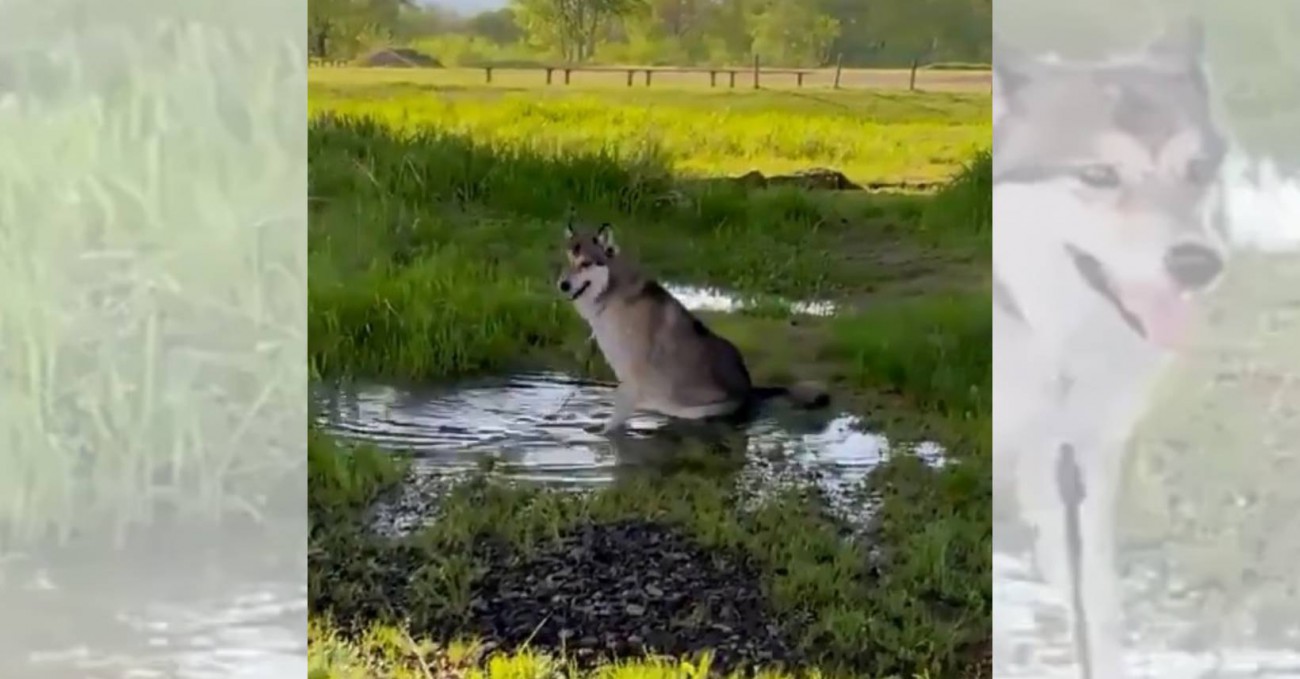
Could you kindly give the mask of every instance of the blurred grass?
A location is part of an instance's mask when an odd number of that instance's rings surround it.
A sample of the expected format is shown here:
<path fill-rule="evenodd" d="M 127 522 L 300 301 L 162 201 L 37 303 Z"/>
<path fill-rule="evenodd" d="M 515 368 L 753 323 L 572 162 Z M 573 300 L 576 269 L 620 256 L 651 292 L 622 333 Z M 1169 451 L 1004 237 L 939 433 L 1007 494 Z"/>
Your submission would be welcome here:
<path fill-rule="evenodd" d="M 89 23 L 76 39 L 34 42 L 32 35 L 68 35 L 53 19 L 78 3 L 6 3 L 0 70 L 0 284 L 0 384 L 5 406 L 0 413 L 0 550 L 84 531 L 122 538 L 131 527 L 163 514 L 213 518 L 231 513 L 262 518 L 277 498 L 269 492 L 303 464 L 284 432 L 299 431 L 305 416 L 303 215 L 288 197 L 302 192 L 301 106 L 286 92 L 302 91 L 302 56 L 265 34 L 196 23 L 160 8 L 145 25 L 115 13 L 111 20 L 95 7 L 82 8 Z"/>

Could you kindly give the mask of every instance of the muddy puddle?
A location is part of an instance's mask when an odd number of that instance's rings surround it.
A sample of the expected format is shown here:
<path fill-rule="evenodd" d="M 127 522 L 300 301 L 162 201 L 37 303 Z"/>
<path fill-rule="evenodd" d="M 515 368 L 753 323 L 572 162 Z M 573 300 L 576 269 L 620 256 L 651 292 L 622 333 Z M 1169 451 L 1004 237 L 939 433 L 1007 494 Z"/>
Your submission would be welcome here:
<path fill-rule="evenodd" d="M 744 428 L 676 422 L 650 414 L 637 414 L 623 433 L 607 437 L 598 431 L 612 410 L 613 385 L 588 382 L 562 373 L 542 372 L 461 382 L 451 387 L 354 384 L 317 387 L 317 422 L 328 432 L 412 457 L 412 477 L 402 497 L 382 510 L 376 527 L 385 532 L 403 532 L 429 512 L 428 499 L 457 476 L 488 467 L 501 477 L 575 490 L 590 489 L 615 481 L 621 474 L 672 465 L 683 449 L 704 449 L 736 458 L 742 488 L 780 488 L 784 482 L 814 482 L 825 492 L 833 507 L 849 518 L 865 521 L 872 501 L 857 492 L 868 474 L 891 455 L 916 455 L 932 466 L 944 464 L 944 451 L 934 442 L 891 442 L 860 417 L 833 411 L 798 412 L 779 402 L 770 404 L 761 416 Z M 737 312 L 753 305 L 749 299 L 722 289 L 666 283 L 665 287 L 692 311 Z M 829 301 L 772 299 L 764 305 L 784 305 L 792 314 L 833 315 L 837 308 Z"/>
<path fill-rule="evenodd" d="M 0 676 L 203 679 L 305 676 L 307 593 L 300 567 L 305 526 L 280 536 L 277 543 L 262 537 L 219 538 L 208 542 L 214 531 L 205 526 L 191 531 L 193 538 L 170 533 L 118 553 L 96 549 L 53 555 L 5 554 L 0 561 L 0 596 L 5 611 L 0 616 Z"/>
<path fill-rule="evenodd" d="M 943 450 L 933 442 L 892 443 L 856 416 L 827 411 L 807 413 L 775 402 L 745 427 L 674 421 L 648 413 L 632 417 L 625 432 L 605 437 L 598 430 L 612 410 L 613 385 L 589 383 L 560 373 L 541 372 L 464 382 L 453 387 L 406 387 L 360 384 L 320 389 L 317 400 L 317 421 L 327 430 L 351 440 L 410 455 L 416 484 L 431 484 L 491 465 L 493 472 L 506 478 L 574 489 L 592 488 L 614 481 L 623 474 L 671 466 L 685 449 L 732 457 L 742 482 L 756 488 L 779 486 L 781 481 L 814 481 L 848 514 L 862 513 L 867 504 L 856 492 L 865 476 L 891 455 L 913 453 L 932 465 L 944 464 Z M 403 513 L 420 513 L 419 507 L 409 506 Z"/>
<path fill-rule="evenodd" d="M 1153 570 L 1134 569 L 1124 583 L 1129 598 L 1147 602 L 1131 607 L 1125 664 L 1130 679 L 1186 679 L 1194 677 L 1241 679 L 1260 677 L 1300 679 L 1300 651 L 1245 643 L 1225 644 L 1212 637 L 1196 640 L 1185 611 L 1175 610 L 1167 603 L 1172 597 L 1154 590 L 1170 591 L 1176 586 Z M 1076 679 L 1082 675 L 1070 633 L 1068 603 L 1039 579 L 1028 554 L 993 552 L 994 643 L 995 676 L 1010 679 Z M 1283 633 L 1290 640 L 1283 645 L 1300 649 L 1300 629 Z"/>

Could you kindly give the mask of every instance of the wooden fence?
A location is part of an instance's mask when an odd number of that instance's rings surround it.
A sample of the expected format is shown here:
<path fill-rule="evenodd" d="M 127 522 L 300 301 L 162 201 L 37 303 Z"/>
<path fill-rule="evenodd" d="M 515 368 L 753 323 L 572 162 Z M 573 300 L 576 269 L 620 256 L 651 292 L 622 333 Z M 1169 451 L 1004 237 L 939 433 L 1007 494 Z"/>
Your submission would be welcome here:
<path fill-rule="evenodd" d="M 747 84 L 753 89 L 760 89 L 765 81 L 769 83 L 775 78 L 802 88 L 811 76 L 832 76 L 831 87 L 841 89 L 842 76 L 851 73 L 855 75 L 875 69 L 844 69 L 839 61 L 830 69 L 764 68 L 756 56 L 750 66 L 688 67 L 582 65 L 511 65 L 489 64 L 458 68 L 482 71 L 484 84 L 492 84 L 496 75 L 504 72 L 523 73 L 536 73 L 548 85 L 571 85 L 574 73 L 603 74 L 623 74 L 626 88 L 639 84 L 645 87 L 651 87 L 657 75 L 663 79 L 671 77 L 675 82 L 680 82 L 682 77 L 707 76 L 710 87 L 717 88 L 721 80 L 730 89 L 737 88 L 738 76 L 742 85 Z M 917 88 L 917 75 L 922 66 L 916 59 L 907 70 L 906 86 L 910 91 Z M 309 64 L 320 67 L 342 67 L 355 65 L 345 61 L 312 59 Z M 961 71 L 943 71 L 953 76 L 961 75 Z M 891 71 L 901 75 L 902 68 Z"/>
<path fill-rule="evenodd" d="M 689 74 L 708 74 L 710 87 L 718 87 L 718 75 L 725 76 L 727 87 L 734 89 L 737 85 L 737 75 L 749 76 L 752 88 L 759 89 L 764 76 L 793 76 L 798 87 L 803 87 L 806 76 L 817 72 L 813 69 L 774 69 L 723 67 L 679 67 L 611 66 L 548 66 L 524 67 L 482 66 L 485 83 L 492 84 L 494 72 L 507 71 L 538 71 L 544 73 L 546 85 L 554 85 L 557 73 L 561 74 L 563 85 L 570 85 L 573 73 L 625 73 L 626 87 L 632 87 L 639 80 L 647 87 L 651 86 L 656 74 L 684 75 Z"/>

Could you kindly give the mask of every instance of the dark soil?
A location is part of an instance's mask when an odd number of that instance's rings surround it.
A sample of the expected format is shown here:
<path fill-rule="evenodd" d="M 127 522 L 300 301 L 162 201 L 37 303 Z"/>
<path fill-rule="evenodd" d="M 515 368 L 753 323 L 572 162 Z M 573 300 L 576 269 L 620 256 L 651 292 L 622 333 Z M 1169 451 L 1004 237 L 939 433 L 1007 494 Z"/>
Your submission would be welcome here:
<path fill-rule="evenodd" d="M 408 620 L 413 636 L 443 640 L 470 636 L 507 651 L 524 645 L 563 652 L 581 667 L 591 667 L 599 660 L 661 654 L 680 656 L 711 650 L 715 668 L 723 672 L 745 667 L 801 664 L 793 640 L 800 621 L 787 616 L 780 620 L 769 608 L 757 564 L 748 555 L 704 548 L 673 526 L 645 520 L 581 525 L 525 553 L 489 536 L 476 539 L 470 554 L 472 581 L 456 595 L 447 590 L 445 572 L 429 565 L 429 558 L 410 543 L 371 538 L 363 548 L 337 552 L 329 548 L 313 553 L 311 610 L 330 615 L 347 630 L 360 631 L 376 620 Z"/>
<path fill-rule="evenodd" d="M 511 647 L 529 640 L 546 647 L 568 647 L 580 661 L 585 657 L 640 655 L 648 651 L 678 656 L 711 649 L 720 668 L 752 664 L 790 663 L 794 656 L 775 616 L 769 615 L 757 565 L 744 555 L 707 551 L 671 527 L 650 522 L 628 521 L 618 523 L 582 526 L 543 550 L 501 568 L 492 568 L 475 587 L 469 628 Z"/>

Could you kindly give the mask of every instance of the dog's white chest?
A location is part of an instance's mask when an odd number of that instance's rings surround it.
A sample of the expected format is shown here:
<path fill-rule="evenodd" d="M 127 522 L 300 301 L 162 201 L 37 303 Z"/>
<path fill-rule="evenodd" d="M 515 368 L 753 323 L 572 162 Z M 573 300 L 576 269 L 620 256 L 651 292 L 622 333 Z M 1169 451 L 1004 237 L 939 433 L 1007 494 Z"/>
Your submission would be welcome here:
<path fill-rule="evenodd" d="M 620 382 L 626 382 L 634 379 L 637 374 L 637 365 L 645 363 L 645 342 L 637 340 L 635 324 L 619 323 L 626 320 L 613 312 L 584 314 L 588 321 L 597 346 L 601 347 L 601 353 Z"/>
<path fill-rule="evenodd" d="M 631 380 L 635 372 L 634 367 L 641 358 L 637 354 L 637 344 L 631 336 L 632 329 L 609 318 L 599 316 L 591 320 L 591 326 L 597 343 L 603 355 L 620 382 Z"/>

